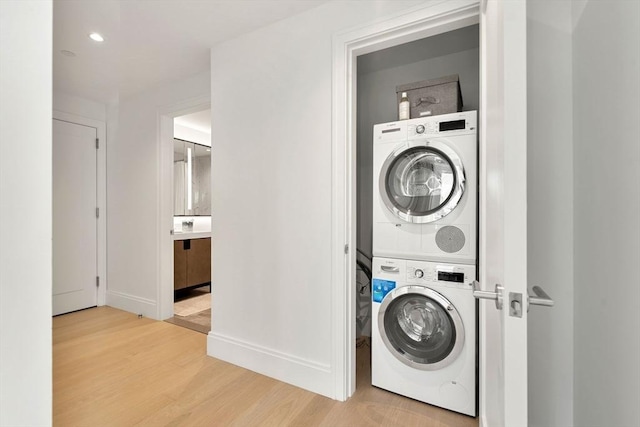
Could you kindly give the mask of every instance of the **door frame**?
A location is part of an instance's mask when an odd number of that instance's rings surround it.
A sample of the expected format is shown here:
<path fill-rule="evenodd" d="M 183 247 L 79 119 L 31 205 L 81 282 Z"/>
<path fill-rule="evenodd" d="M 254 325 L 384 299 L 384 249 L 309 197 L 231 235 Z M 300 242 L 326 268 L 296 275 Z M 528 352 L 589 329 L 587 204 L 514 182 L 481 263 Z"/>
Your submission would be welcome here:
<path fill-rule="evenodd" d="M 97 274 L 100 279 L 97 294 L 97 305 L 102 306 L 106 304 L 106 292 L 108 284 L 107 269 L 107 226 L 107 203 L 106 180 L 106 146 L 107 142 L 106 133 L 106 123 L 102 121 L 91 119 L 57 110 L 52 110 L 52 119 L 58 120 L 89 127 L 96 129 L 96 133 L 99 140 L 99 147 L 97 150 L 97 168 L 96 172 L 97 183 L 96 194 L 99 211 L 99 216 L 97 219 Z"/>
<path fill-rule="evenodd" d="M 383 21 L 338 33 L 333 37 L 332 114 L 332 271 L 331 303 L 332 335 L 332 363 L 334 376 L 335 398 L 344 401 L 354 394 L 356 381 L 355 344 L 355 282 L 356 212 L 356 122 L 357 57 L 361 55 L 479 23 L 480 3 L 476 0 L 457 0 L 453 1 L 430 1 Z"/>
<path fill-rule="evenodd" d="M 157 112 L 158 133 L 158 207 L 157 211 L 158 237 L 158 252 L 157 259 L 158 283 L 156 299 L 157 303 L 157 319 L 164 320 L 172 317 L 174 300 L 173 295 L 174 283 L 173 272 L 174 268 L 173 249 L 173 237 L 170 232 L 173 228 L 174 207 L 173 196 L 173 152 L 174 118 L 211 108 L 211 98 L 208 94 L 189 99 L 171 105 L 159 108 Z"/>

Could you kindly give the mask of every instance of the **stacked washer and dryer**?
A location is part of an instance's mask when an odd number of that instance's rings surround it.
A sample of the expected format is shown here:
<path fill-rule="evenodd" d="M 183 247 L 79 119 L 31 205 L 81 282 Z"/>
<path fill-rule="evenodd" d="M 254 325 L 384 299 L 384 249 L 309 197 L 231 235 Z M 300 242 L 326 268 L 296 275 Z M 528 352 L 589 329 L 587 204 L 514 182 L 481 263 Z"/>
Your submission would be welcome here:
<path fill-rule="evenodd" d="M 477 414 L 476 334 L 476 304 L 471 285 L 476 276 L 477 228 L 477 112 L 470 111 L 374 125 L 374 169 L 372 319 L 372 385 L 421 401 L 472 416 Z"/>

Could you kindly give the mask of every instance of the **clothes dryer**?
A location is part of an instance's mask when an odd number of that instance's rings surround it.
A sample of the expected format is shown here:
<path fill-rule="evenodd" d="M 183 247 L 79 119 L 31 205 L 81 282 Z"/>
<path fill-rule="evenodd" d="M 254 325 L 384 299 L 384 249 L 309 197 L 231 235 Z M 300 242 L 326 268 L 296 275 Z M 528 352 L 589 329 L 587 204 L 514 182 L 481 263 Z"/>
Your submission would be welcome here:
<path fill-rule="evenodd" d="M 374 125 L 374 152 L 373 227 L 372 243 L 374 256 L 471 264 L 476 263 L 477 196 L 477 111 L 470 111 Z"/>
<path fill-rule="evenodd" d="M 477 414 L 476 381 L 476 304 L 471 284 L 475 277 L 475 266 L 383 258 L 373 258 L 372 300 L 372 385 L 427 403 L 472 416 Z"/>

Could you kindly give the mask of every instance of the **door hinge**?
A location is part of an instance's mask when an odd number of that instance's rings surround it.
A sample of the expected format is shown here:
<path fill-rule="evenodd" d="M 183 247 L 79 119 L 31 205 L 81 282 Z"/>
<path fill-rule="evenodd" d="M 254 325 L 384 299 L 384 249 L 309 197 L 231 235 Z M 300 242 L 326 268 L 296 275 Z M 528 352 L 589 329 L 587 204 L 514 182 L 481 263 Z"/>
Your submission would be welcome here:
<path fill-rule="evenodd" d="M 347 244 L 345 244 L 344 249 L 344 253 L 347 254 L 349 253 L 349 245 Z"/>
<path fill-rule="evenodd" d="M 96 138 L 95 142 L 96 144 L 96 149 L 99 149 L 99 138 Z"/>
<path fill-rule="evenodd" d="M 100 216 L 100 214 L 99 207 L 96 207 L 96 218 L 99 218 Z"/>
<path fill-rule="evenodd" d="M 99 276 L 96 276 L 96 287 L 99 287 L 100 285 L 100 280 Z"/>

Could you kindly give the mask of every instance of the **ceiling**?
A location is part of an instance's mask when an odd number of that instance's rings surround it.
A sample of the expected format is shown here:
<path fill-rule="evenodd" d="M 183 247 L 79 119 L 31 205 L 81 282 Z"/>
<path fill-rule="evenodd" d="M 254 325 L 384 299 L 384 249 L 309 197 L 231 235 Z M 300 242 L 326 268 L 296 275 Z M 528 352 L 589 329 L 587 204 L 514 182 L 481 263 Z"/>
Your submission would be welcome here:
<path fill-rule="evenodd" d="M 174 119 L 174 123 L 194 129 L 198 131 L 210 134 L 211 132 L 211 109 L 205 110 L 190 114 L 177 117 Z"/>
<path fill-rule="evenodd" d="M 90 0 L 54 0 L 53 47 L 53 89 L 101 102 L 111 103 L 139 92 L 200 73 L 210 68 L 210 47 L 216 44 L 318 6 L 328 0 Z M 105 41 L 98 44 L 87 37 L 92 31 L 104 35 Z M 73 52 L 75 56 L 64 55 L 61 50 Z"/>

